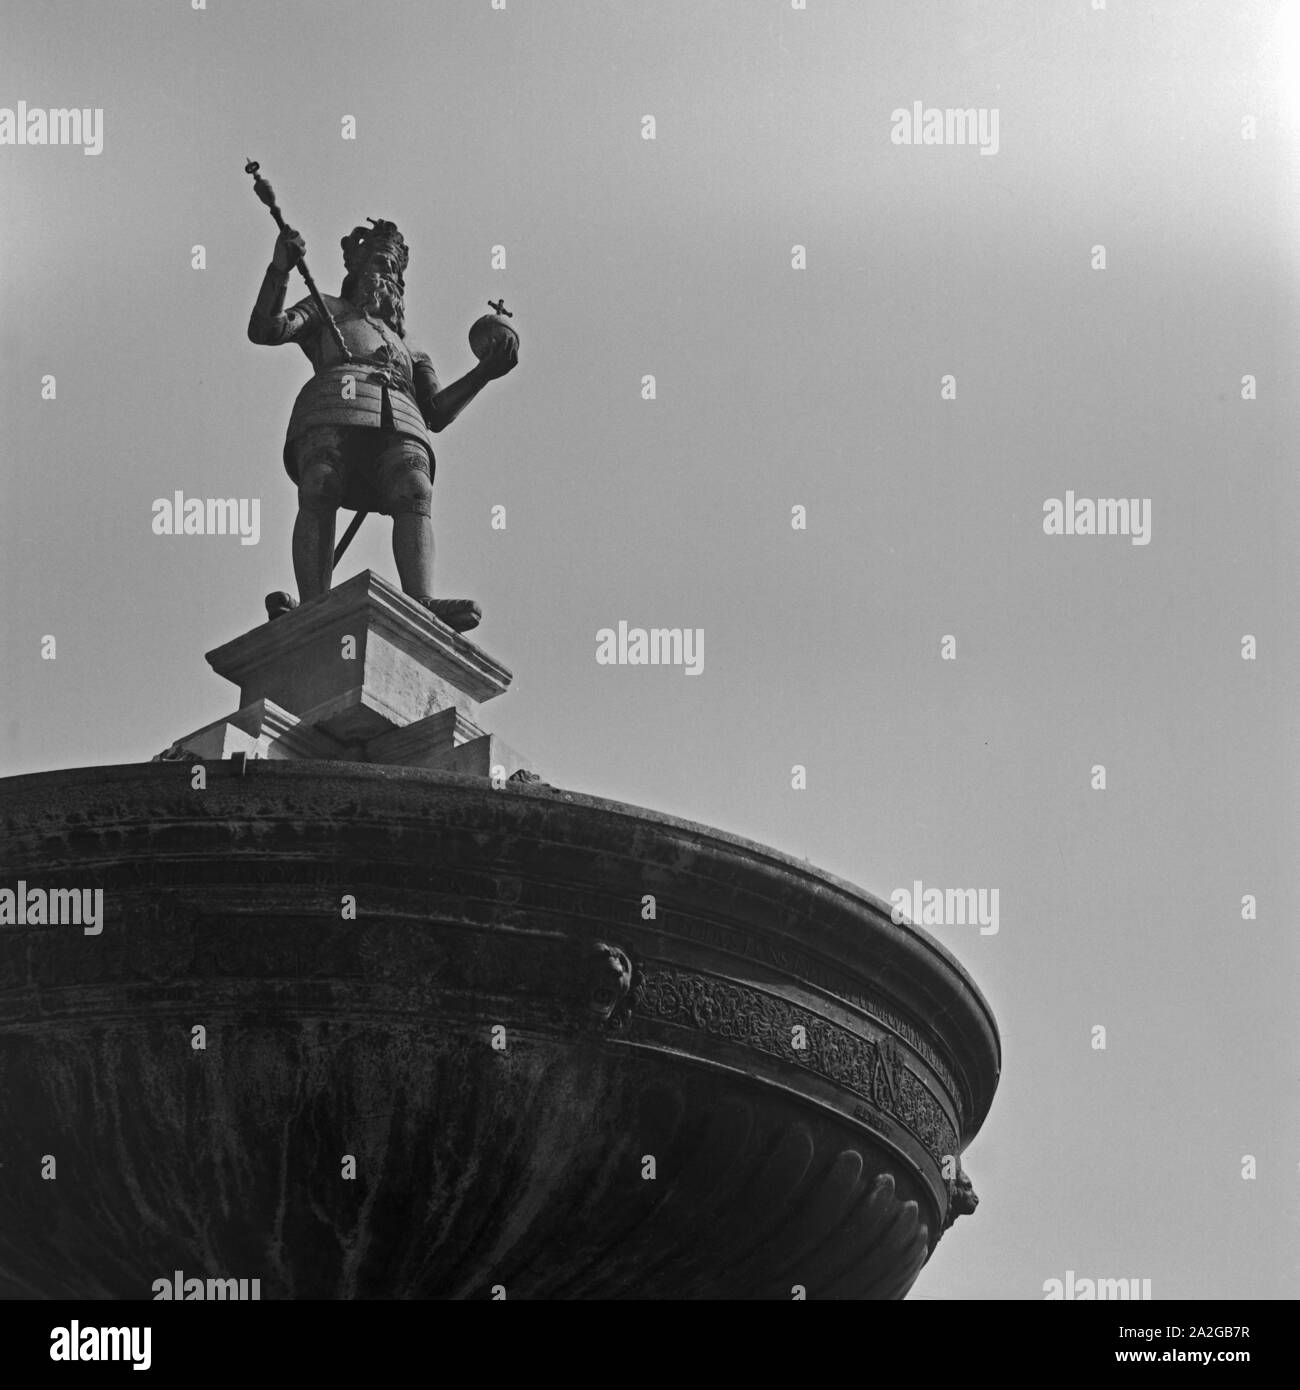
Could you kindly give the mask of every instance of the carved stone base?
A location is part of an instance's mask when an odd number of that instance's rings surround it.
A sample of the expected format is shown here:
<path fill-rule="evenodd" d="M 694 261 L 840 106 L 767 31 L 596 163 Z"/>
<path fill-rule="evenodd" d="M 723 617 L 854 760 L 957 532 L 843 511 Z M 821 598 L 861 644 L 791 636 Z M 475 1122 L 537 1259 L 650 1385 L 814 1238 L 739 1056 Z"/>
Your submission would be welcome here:
<path fill-rule="evenodd" d="M 335 761 L 392 763 L 504 779 L 531 767 L 525 758 L 479 725 L 478 705 L 506 691 L 512 674 L 481 649 L 372 572 L 365 571 L 319 598 L 292 608 L 277 606 L 274 618 L 207 654 L 214 671 L 240 686 L 240 710 L 176 741 L 157 760 L 250 758 L 275 760 L 320 759 Z"/>

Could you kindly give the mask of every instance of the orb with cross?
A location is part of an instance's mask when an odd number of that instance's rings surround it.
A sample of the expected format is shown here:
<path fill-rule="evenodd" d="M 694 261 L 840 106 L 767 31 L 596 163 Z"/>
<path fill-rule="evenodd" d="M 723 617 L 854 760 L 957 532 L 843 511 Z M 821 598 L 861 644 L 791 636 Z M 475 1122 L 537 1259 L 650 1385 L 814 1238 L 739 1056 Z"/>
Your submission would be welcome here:
<path fill-rule="evenodd" d="M 470 328 L 468 338 L 471 349 L 481 362 L 499 343 L 513 336 L 517 346 L 519 339 L 517 331 L 513 324 L 506 321 L 514 316 L 505 306 L 503 300 L 488 301 L 489 307 L 495 310 L 494 314 L 482 316 Z"/>

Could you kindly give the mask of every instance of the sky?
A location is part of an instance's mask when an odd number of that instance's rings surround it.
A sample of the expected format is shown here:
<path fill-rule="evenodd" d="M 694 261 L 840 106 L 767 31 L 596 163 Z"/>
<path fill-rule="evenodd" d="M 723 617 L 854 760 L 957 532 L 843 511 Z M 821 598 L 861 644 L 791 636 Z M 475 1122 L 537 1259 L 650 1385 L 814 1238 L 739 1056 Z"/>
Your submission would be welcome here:
<path fill-rule="evenodd" d="M 1298 748 L 1296 381 L 1300 18 L 1267 0 L 926 0 L 506 0 L 207 2 L 48 0 L 5 24 L 0 105 L 103 108 L 103 150 L 0 146 L 0 774 L 140 761 L 236 707 L 202 655 L 263 620 L 263 594 L 293 586 L 288 542 L 297 501 L 279 460 L 290 406 L 309 369 L 301 353 L 249 345 L 244 329 L 275 235 L 242 164 L 259 160 L 327 293 L 342 279 L 339 238 L 368 216 L 394 219 L 408 240 L 407 325 L 446 383 L 472 366 L 466 331 L 502 295 L 521 334 L 520 365 L 436 439 L 437 592 L 483 605 L 476 641 L 516 675 L 483 718 L 556 785 L 677 814 L 773 845 L 887 898 L 901 885 L 998 889 L 999 929 L 932 927 L 989 999 L 1003 1035 L 1004 1074 L 987 1123 L 964 1157 L 982 1205 L 949 1232 L 912 1292 L 918 1298 L 1038 1298 L 1053 1277 L 1149 1277 L 1156 1298 L 1294 1297 L 1297 1293 L 1297 946 L 1293 920 Z M 152 502 L 174 495 L 260 498 L 260 542 L 152 534 Z M 704 670 L 597 665 L 595 634 L 618 624 L 704 629 Z M 1150 499 L 1151 537 L 1045 535 L 1043 504 L 1066 495 Z M 999 147 L 895 144 L 891 112 L 914 105 L 997 110 Z M 338 570 L 395 576 L 386 519 L 371 517 Z"/>

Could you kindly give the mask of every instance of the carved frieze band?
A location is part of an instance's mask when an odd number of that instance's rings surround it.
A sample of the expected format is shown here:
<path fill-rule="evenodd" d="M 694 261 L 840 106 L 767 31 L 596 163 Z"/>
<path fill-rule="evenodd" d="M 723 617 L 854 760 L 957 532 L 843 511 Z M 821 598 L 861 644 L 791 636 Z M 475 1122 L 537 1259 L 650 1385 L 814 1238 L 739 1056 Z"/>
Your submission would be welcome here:
<path fill-rule="evenodd" d="M 672 915 L 663 927 L 665 933 L 727 951 L 745 960 L 766 965 L 846 1000 L 896 1032 L 931 1067 L 950 1094 L 956 1097 L 961 1095 L 954 1072 L 909 1020 L 905 1018 L 880 995 L 847 981 L 845 969 L 831 967 L 783 942 L 773 940 L 761 933 L 714 921 Z"/>
<path fill-rule="evenodd" d="M 632 1017 L 655 1019 L 733 1042 L 805 1068 L 850 1091 L 910 1130 L 938 1163 L 958 1150 L 955 1132 L 938 1100 L 906 1065 L 893 1039 L 866 1039 L 789 1001 L 725 980 L 676 969 L 649 965 L 638 971 L 633 988 Z M 795 1027 L 803 1027 L 805 1048 L 792 1046 Z"/>

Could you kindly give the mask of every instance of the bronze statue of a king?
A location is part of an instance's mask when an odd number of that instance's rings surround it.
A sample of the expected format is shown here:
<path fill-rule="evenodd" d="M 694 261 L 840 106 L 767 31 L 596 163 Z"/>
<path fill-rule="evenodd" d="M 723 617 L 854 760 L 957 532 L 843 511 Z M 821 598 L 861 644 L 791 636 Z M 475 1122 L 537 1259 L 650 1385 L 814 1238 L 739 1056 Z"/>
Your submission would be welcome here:
<path fill-rule="evenodd" d="M 289 272 L 305 259 L 304 239 L 291 227 L 283 226 L 249 321 L 248 338 L 259 345 L 298 344 L 315 371 L 294 402 L 283 456 L 285 467 L 298 489 L 298 511 L 293 534 L 293 563 L 300 599 L 305 602 L 330 590 L 335 556 L 335 526 L 338 507 L 392 516 L 394 559 L 403 591 L 459 632 L 477 627 L 481 614 L 474 600 L 433 597 L 434 542 L 431 515 L 434 458 L 429 431 L 441 432 L 489 382 L 506 374 L 517 365 L 518 338 L 508 332 L 497 337 L 475 367 L 444 390 L 427 354 L 413 347 L 405 337 L 404 276 L 410 252 L 394 223 L 371 219 L 342 239 L 345 275 L 338 298 L 318 293 L 284 310 Z M 278 610 L 267 600 L 272 617 L 294 605 L 286 594 Z"/>

